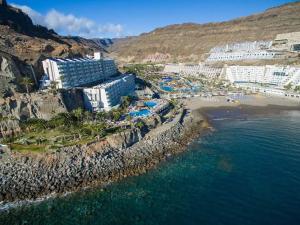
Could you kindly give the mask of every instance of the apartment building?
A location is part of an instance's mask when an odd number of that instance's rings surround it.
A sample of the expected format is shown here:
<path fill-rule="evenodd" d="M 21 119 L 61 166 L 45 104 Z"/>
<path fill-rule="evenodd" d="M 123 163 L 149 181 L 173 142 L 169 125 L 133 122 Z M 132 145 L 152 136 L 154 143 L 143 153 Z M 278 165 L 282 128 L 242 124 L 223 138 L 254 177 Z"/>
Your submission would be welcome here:
<path fill-rule="evenodd" d="M 53 58 L 47 59 L 42 62 L 44 71 L 47 76 L 48 76 L 49 80 L 55 82 L 57 87 L 61 89 L 65 89 L 83 86 L 90 84 L 102 82 L 108 79 L 113 75 L 117 74 L 117 69 L 115 64 L 112 59 L 102 59 L 100 53 L 95 53 L 94 58 L 79 58 L 69 59 Z"/>
<path fill-rule="evenodd" d="M 134 94 L 135 88 L 135 76 L 131 74 L 127 75 L 123 75 L 109 80 L 99 85 L 83 89 L 84 100 L 86 109 L 93 111 L 110 111 L 113 107 L 118 105 L 121 101 L 121 97 L 129 95 Z"/>
<path fill-rule="evenodd" d="M 240 51 L 244 51 L 249 52 L 253 51 L 270 49 L 270 48 L 272 45 L 272 41 L 255 41 L 253 42 L 242 42 L 232 43 L 215 47 L 210 50 L 210 53 L 232 52 Z"/>
<path fill-rule="evenodd" d="M 210 50 L 210 54 L 206 60 L 206 62 L 230 61 L 253 60 L 267 60 L 272 59 L 276 57 L 279 57 L 281 55 L 279 53 L 275 51 L 271 51 L 270 49 L 272 45 L 272 41 L 256 41 L 254 42 L 249 42 L 233 43 L 221 46 L 218 46 Z"/>
<path fill-rule="evenodd" d="M 229 52 L 211 53 L 209 56 L 206 60 L 208 62 L 227 61 L 232 61 L 251 60 L 269 60 L 274 58 L 277 56 L 279 56 L 279 54 L 275 52 L 262 50 L 256 50 L 258 51 L 250 52 Z"/>
<path fill-rule="evenodd" d="M 288 33 L 278 34 L 275 39 L 273 43 L 272 47 L 274 50 L 283 51 L 290 51 L 299 52 L 300 50 L 300 32 L 291 32 L 293 33 Z"/>
<path fill-rule="evenodd" d="M 164 72 L 167 73 L 174 73 L 181 74 L 184 76 L 192 76 L 196 77 L 200 75 L 203 75 L 207 77 L 208 78 L 214 78 L 218 77 L 221 73 L 222 72 L 222 68 L 217 67 L 213 67 L 202 63 L 198 64 L 169 64 L 165 65 Z"/>
<path fill-rule="evenodd" d="M 240 84 L 245 83 L 262 84 L 275 86 L 281 88 L 290 83 L 293 86 L 300 86 L 300 67 L 290 66 L 267 65 L 265 66 L 230 66 L 225 68 L 225 79 L 228 80 L 232 83 Z"/>

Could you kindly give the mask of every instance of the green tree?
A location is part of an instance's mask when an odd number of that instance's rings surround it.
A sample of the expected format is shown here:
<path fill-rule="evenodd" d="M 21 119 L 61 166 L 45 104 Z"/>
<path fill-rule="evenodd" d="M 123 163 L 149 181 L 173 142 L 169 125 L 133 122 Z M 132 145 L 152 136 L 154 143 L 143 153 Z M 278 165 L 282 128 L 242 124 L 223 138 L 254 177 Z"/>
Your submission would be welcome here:
<path fill-rule="evenodd" d="M 56 81 L 51 81 L 50 84 L 50 90 L 54 93 L 56 93 L 58 82 Z"/>
<path fill-rule="evenodd" d="M 113 118 L 114 121 L 118 121 L 121 117 L 122 113 L 119 111 L 117 110 L 112 112 Z"/>
<path fill-rule="evenodd" d="M 79 122 L 82 122 L 83 114 L 83 109 L 82 108 L 78 108 L 72 111 L 72 112 Z"/>
<path fill-rule="evenodd" d="M 33 87 L 33 82 L 29 77 L 26 77 L 22 78 L 21 84 L 24 86 L 25 86 L 27 94 L 29 94 L 29 89 L 32 85 Z"/>
<path fill-rule="evenodd" d="M 283 87 L 287 90 L 291 90 L 292 86 L 292 84 L 290 83 L 286 85 Z"/>
<path fill-rule="evenodd" d="M 102 122 L 108 117 L 107 113 L 105 112 L 97 112 L 96 116 L 96 120 Z"/>
<path fill-rule="evenodd" d="M 142 129 L 145 125 L 143 121 L 139 121 L 135 124 L 135 128 L 136 127 L 140 129 Z"/>

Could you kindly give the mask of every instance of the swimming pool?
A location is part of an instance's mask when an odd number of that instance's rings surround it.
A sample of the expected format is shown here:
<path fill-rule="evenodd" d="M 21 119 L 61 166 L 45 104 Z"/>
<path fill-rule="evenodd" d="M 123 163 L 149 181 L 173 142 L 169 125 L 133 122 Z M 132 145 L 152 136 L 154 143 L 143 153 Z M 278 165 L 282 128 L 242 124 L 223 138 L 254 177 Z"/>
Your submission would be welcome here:
<path fill-rule="evenodd" d="M 144 105 L 150 108 L 155 108 L 157 105 L 157 103 L 153 101 L 147 101 L 149 102 L 144 102 Z"/>
<path fill-rule="evenodd" d="M 161 89 L 167 92 L 173 92 L 174 91 L 173 87 L 169 86 L 161 86 Z"/>
<path fill-rule="evenodd" d="M 140 109 L 142 110 L 131 112 L 129 114 L 130 116 L 135 117 L 145 117 L 150 115 L 151 114 L 150 110 L 146 109 Z"/>

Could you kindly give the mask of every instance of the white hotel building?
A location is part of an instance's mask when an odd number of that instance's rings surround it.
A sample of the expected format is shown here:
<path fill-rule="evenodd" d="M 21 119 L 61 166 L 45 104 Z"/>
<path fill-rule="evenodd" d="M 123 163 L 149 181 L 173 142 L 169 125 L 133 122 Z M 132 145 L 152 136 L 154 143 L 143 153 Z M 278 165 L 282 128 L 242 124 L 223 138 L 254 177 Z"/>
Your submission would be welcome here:
<path fill-rule="evenodd" d="M 113 59 L 102 59 L 99 53 L 95 53 L 94 58 L 79 58 L 69 59 L 53 58 L 47 59 L 42 62 L 44 71 L 47 76 L 48 76 L 50 81 L 56 82 L 57 88 L 64 89 L 72 88 L 105 81 L 110 77 L 117 74 L 117 69 Z"/>
<path fill-rule="evenodd" d="M 128 75 L 116 76 L 118 72 L 114 61 L 110 59 L 102 59 L 100 53 L 95 53 L 94 57 L 87 58 L 65 59 L 48 59 L 43 61 L 43 67 L 46 74 L 49 78 L 48 83 L 52 81 L 56 82 L 57 88 L 61 89 L 78 88 L 82 89 L 85 108 L 91 111 L 100 111 L 104 110 L 107 111 L 120 103 L 121 97 L 131 94 L 135 91 L 135 77 L 132 75 Z M 46 83 L 44 79 L 42 83 Z"/>
<path fill-rule="evenodd" d="M 127 75 L 124 75 L 114 78 L 103 83 L 99 85 L 88 88 L 83 89 L 84 100 L 86 109 L 93 111 L 108 111 L 119 104 L 122 96 L 126 96 L 134 93 L 135 89 L 135 76 L 131 74 Z"/>
<path fill-rule="evenodd" d="M 238 86 L 248 88 L 262 92 L 279 95 L 284 95 L 285 93 L 284 86 L 290 84 L 295 87 L 300 85 L 300 67 L 290 66 L 286 66 L 268 65 L 266 66 L 233 66 L 225 67 L 225 79 Z"/>
<path fill-rule="evenodd" d="M 215 78 L 219 76 L 222 72 L 222 68 L 215 67 L 209 66 L 201 63 L 199 64 L 166 64 L 164 70 L 165 73 L 175 73 L 180 74 L 184 76 L 191 76 L 196 77 L 202 75 L 203 75 L 208 78 Z"/>

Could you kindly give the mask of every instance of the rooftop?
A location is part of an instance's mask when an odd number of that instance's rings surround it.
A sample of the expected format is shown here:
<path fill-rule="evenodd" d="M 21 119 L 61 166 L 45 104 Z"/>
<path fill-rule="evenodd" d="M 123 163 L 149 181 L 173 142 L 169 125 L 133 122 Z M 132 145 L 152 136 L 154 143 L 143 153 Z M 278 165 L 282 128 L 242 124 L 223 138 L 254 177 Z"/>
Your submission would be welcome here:
<path fill-rule="evenodd" d="M 64 63 L 75 62 L 73 63 L 80 62 L 93 62 L 101 60 L 107 61 L 111 61 L 112 59 L 107 58 L 103 59 L 83 58 L 48 58 L 49 60 L 54 61 L 60 63 Z"/>
<path fill-rule="evenodd" d="M 105 82 L 95 86 L 92 87 L 88 87 L 91 89 L 100 88 L 107 88 L 117 83 L 118 82 L 120 81 L 118 80 L 124 79 L 130 76 L 133 76 L 133 74 L 123 74 L 123 75 L 116 77 L 110 79 L 106 81 Z"/>

